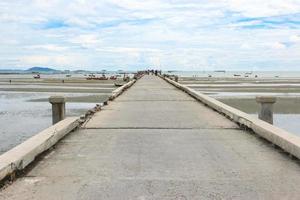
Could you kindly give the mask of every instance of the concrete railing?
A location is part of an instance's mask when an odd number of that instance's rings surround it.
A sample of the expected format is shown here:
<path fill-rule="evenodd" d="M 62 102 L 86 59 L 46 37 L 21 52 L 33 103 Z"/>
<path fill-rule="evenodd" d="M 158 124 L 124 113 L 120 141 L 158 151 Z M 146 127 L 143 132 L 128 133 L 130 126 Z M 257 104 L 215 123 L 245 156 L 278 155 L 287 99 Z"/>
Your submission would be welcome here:
<path fill-rule="evenodd" d="M 53 112 L 55 120 L 53 121 L 54 125 L 46 129 L 17 146 L 5 153 L 0 156 L 0 182 L 7 177 L 15 177 L 15 172 L 23 170 L 27 166 L 39 155 L 47 150 L 54 145 L 61 139 L 66 135 L 79 126 L 83 123 L 87 122 L 87 118 L 92 115 L 96 112 L 101 110 L 101 106 L 98 104 L 92 109 L 88 110 L 87 113 L 79 118 L 75 117 L 72 117 L 64 119 L 64 113 L 65 105 L 58 105 L 64 109 L 58 109 L 56 103 L 65 103 L 65 99 L 62 97 L 50 97 L 49 100 L 52 105 L 52 109 L 54 106 Z M 109 100 L 113 100 L 136 82 L 136 79 L 129 82 L 113 91 L 111 97 L 110 95 Z M 56 111 L 60 110 L 60 112 Z M 59 117 L 55 116 L 58 115 Z M 63 116 L 60 115 L 63 114 Z"/>
<path fill-rule="evenodd" d="M 140 76 L 136 79 L 133 80 L 114 90 L 111 95 L 110 95 L 106 101 L 104 101 L 102 105 L 98 104 L 92 109 L 88 110 L 84 116 L 83 114 L 80 118 L 80 120 L 83 124 L 83 127 L 91 119 L 94 114 L 102 109 L 101 107 L 104 106 L 108 105 L 108 101 L 112 101 L 117 97 L 123 93 L 123 92 L 129 88 L 139 79 L 143 76 L 144 75 Z"/>
<path fill-rule="evenodd" d="M 239 110 L 229 106 L 213 98 L 196 91 L 195 90 L 162 76 L 159 76 L 164 79 L 171 84 L 187 93 L 204 104 L 210 107 L 218 112 L 223 114 L 235 122 L 239 124 L 247 127 L 252 130 L 258 135 L 262 137 L 281 148 L 285 151 L 300 159 L 300 137 L 297 136 L 277 127 L 270 124 L 252 116 Z"/>
<path fill-rule="evenodd" d="M 120 87 L 119 87 L 113 91 L 110 97 L 109 96 L 109 100 L 112 100 L 119 96 L 121 94 L 127 89 L 133 85 L 136 81 L 137 80 L 133 80 L 129 82 Z"/>
<path fill-rule="evenodd" d="M 80 125 L 79 119 L 74 117 L 70 117 L 65 119 L 46 129 L 39 133 L 17 146 L 5 153 L 0 156 L 0 181 L 9 176 L 14 177 L 15 172 L 22 170 L 33 161 L 34 161 L 36 157 L 57 143 L 62 138 Z"/>

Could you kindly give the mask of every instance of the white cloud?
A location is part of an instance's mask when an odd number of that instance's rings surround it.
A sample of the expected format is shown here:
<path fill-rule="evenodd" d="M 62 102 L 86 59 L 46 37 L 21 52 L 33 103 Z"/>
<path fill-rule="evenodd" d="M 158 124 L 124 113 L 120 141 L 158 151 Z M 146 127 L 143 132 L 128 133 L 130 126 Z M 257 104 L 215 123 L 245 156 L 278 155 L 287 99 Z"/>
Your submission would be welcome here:
<path fill-rule="evenodd" d="M 83 47 L 87 48 L 94 47 L 98 45 L 102 42 L 98 35 L 94 34 L 86 34 L 82 35 L 76 36 L 70 39 L 69 41 L 74 44 L 78 44 L 82 46 Z"/>
<path fill-rule="evenodd" d="M 19 62 L 19 64 L 21 64 L 24 66 L 56 66 L 61 69 L 63 69 L 68 66 L 77 67 L 78 67 L 78 64 L 84 66 L 88 63 L 88 60 L 76 54 L 68 54 L 64 55 L 29 55 L 20 57 Z"/>
<path fill-rule="evenodd" d="M 28 46 L 27 49 L 31 49 L 36 50 L 34 49 L 40 50 L 55 51 L 64 51 L 68 49 L 69 48 L 57 45 L 51 44 L 47 44 L 45 45 L 36 45 Z"/>
<path fill-rule="evenodd" d="M 103 48 L 97 48 L 96 50 L 100 52 L 106 52 L 123 53 L 127 53 L 144 52 L 158 52 L 162 51 L 158 49 L 144 48 L 135 48 L 119 47 L 107 47 Z"/>
<path fill-rule="evenodd" d="M 289 59 L 290 67 L 296 65 L 299 52 L 300 31 L 296 22 L 300 20 L 298 15 L 293 15 L 300 12 L 300 2 L 295 0 L 274 0 L 270 1 L 258 0 L 185 0 L 179 1 L 157 0 L 76 0 L 72 1 L 64 0 L 32 0 L 16 1 L 2 0 L 0 4 L 0 24 L 2 28 L 0 34 L 0 55 L 9 55 L 9 60 L 20 60 L 19 65 L 48 65 L 60 67 L 72 66 L 77 67 L 88 66 L 92 68 L 112 66 L 124 67 L 156 65 L 167 68 L 202 70 L 212 68 L 241 69 L 256 65 L 264 67 L 261 63 L 276 62 L 286 63 Z M 271 28 L 264 26 L 264 19 L 250 19 L 248 18 L 277 17 L 281 24 Z M 3 58 L 0 62 L 0 67 L 10 63 Z M 294 19 L 285 23 L 286 16 Z"/>
<path fill-rule="evenodd" d="M 272 44 L 269 45 L 273 48 L 276 49 L 285 49 L 286 47 L 286 45 L 280 42 L 276 42 Z"/>
<path fill-rule="evenodd" d="M 24 64 L 25 65 L 47 65 L 49 63 L 50 59 L 48 56 L 39 55 L 37 56 L 31 55 L 33 56 L 27 56 L 21 57 L 20 62 Z"/>
<path fill-rule="evenodd" d="M 239 12 L 243 15 L 249 17 L 265 17 L 282 15 L 298 13 L 300 9 L 300 3 L 299 1 L 291 0 L 274 0 L 270 1 L 266 0 L 250 0 L 252 1 L 246 0 L 229 0 L 228 3 L 229 8 L 234 11 Z"/>
<path fill-rule="evenodd" d="M 294 43 L 300 42 L 300 35 L 293 35 L 291 36 L 290 37 L 290 41 L 292 42 L 296 42 Z"/>
<path fill-rule="evenodd" d="M 241 46 L 241 49 L 248 50 L 252 49 L 252 48 L 250 44 L 246 42 L 247 43 L 243 43 Z"/>

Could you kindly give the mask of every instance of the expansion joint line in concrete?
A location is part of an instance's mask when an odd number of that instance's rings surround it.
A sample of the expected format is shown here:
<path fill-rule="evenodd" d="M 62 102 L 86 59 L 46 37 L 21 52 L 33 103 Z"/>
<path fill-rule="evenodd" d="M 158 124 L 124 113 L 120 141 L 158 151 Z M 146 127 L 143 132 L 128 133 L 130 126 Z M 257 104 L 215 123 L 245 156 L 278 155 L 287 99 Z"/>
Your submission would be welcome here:
<path fill-rule="evenodd" d="M 114 102 L 197 102 L 197 100 L 193 100 L 193 99 L 191 100 L 119 100 Z"/>
<path fill-rule="evenodd" d="M 83 127 L 80 129 L 93 129 L 98 130 L 96 129 L 107 130 L 118 130 L 122 129 L 127 130 L 133 129 L 131 130 L 220 130 L 218 129 L 227 130 L 244 130 L 238 127 L 213 127 L 209 128 L 195 127 L 190 127 L 192 128 L 187 127 L 183 128 L 171 127 Z"/>

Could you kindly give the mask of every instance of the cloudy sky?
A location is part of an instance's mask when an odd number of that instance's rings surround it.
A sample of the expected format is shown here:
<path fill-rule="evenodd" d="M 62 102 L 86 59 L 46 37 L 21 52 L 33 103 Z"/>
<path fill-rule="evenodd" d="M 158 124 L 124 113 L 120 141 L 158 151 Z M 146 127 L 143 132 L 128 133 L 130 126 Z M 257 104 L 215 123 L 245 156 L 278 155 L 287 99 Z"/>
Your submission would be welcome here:
<path fill-rule="evenodd" d="M 218 69 L 235 70 L 300 70 L 300 0 L 71 0 L 0 0 L 0 69 L 9 68 L 21 69 L 33 66 L 47 66 L 59 69 L 113 69 L 135 69 L 156 66 L 163 69 L 192 70 L 214 70 Z"/>

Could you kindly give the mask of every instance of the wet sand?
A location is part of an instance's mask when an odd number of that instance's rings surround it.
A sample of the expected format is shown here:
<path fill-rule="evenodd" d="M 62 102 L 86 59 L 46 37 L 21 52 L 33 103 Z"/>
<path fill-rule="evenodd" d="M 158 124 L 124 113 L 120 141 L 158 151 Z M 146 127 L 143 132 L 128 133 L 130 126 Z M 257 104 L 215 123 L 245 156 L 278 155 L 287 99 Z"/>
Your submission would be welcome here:
<path fill-rule="evenodd" d="M 117 88 L 112 80 L 103 81 L 97 80 L 88 80 L 84 77 L 65 78 L 60 75 L 56 75 L 52 75 L 47 78 L 33 79 L 31 75 L 0 75 L 0 119 L 1 123 L 0 138 L 0 154 L 22 142 L 33 135 L 50 126 L 52 122 L 51 113 L 51 105 L 48 101 L 49 96 L 58 95 L 66 96 L 66 112 L 67 116 L 79 116 L 84 113 L 89 109 L 94 107 L 95 103 L 100 103 L 106 101 L 113 90 Z M 122 80 L 118 80 L 118 82 L 122 82 Z"/>
<path fill-rule="evenodd" d="M 255 98 L 227 98 L 217 97 L 217 99 L 224 103 L 248 113 L 258 113 L 259 109 L 259 104 L 257 104 Z M 277 100 L 275 104 L 274 105 L 274 113 L 283 114 L 300 114 L 300 98 L 294 98 L 296 97 L 287 98 L 277 98 Z"/>
<path fill-rule="evenodd" d="M 234 77 L 230 78 L 218 78 L 180 77 L 179 81 L 180 83 L 213 97 L 224 103 L 250 114 L 256 116 L 260 108 L 259 104 L 256 103 L 255 96 L 266 95 L 276 96 L 277 101 L 274 105 L 274 125 L 278 126 L 300 136 L 299 130 L 300 128 L 300 78 L 252 78 L 238 78 Z"/>
<path fill-rule="evenodd" d="M 35 134 L 51 125 L 51 106 L 48 102 L 48 97 L 54 95 L 62 95 L 66 97 L 67 103 L 67 116 L 78 116 L 83 113 L 88 109 L 93 107 L 96 103 L 100 103 L 106 100 L 110 94 L 112 90 L 116 89 L 112 80 L 103 81 L 97 80 L 86 80 L 86 76 L 66 78 L 61 75 L 53 75 L 39 79 L 33 79 L 31 75 L 0 75 L 0 119 L 2 127 L 0 131 L 0 154 L 20 143 Z M 255 96 L 267 94 L 277 96 L 278 100 L 275 105 L 275 125 L 295 133 L 300 129 L 300 89 L 300 78 L 260 78 L 256 79 L 252 78 L 206 78 L 180 77 L 179 82 L 211 96 L 229 105 L 256 116 L 260 106 L 255 102 Z M 9 80 L 12 80 L 10 84 Z"/>
<path fill-rule="evenodd" d="M 276 96 L 278 100 L 276 104 L 275 112 L 280 113 L 300 113 L 300 91 L 300 79 L 291 78 L 293 79 L 286 79 L 270 78 L 266 79 L 230 78 L 199 78 L 181 77 L 179 80 L 180 83 L 214 97 L 225 103 L 238 108 L 246 112 L 252 113 L 256 113 L 258 109 L 258 105 L 255 100 L 255 97 L 261 95 L 269 95 Z"/>
<path fill-rule="evenodd" d="M 264 79 L 251 79 L 245 78 L 241 79 L 231 78 L 223 78 L 225 79 L 215 78 L 211 79 L 205 78 L 195 78 L 192 80 L 189 78 L 180 78 L 179 82 L 189 87 L 206 92 L 246 92 L 256 93 L 260 92 L 269 93 L 300 93 L 300 78 L 298 79 L 292 78 L 294 79 L 275 79 L 277 78 L 271 79 L 272 78 Z"/>
<path fill-rule="evenodd" d="M 109 98 L 110 94 L 111 93 L 100 93 L 96 94 L 82 95 L 76 96 L 66 96 L 66 102 L 70 102 L 85 103 L 97 103 L 106 101 Z M 35 102 L 48 102 L 48 98 L 39 98 L 30 100 L 28 101 Z"/>
<path fill-rule="evenodd" d="M 114 80 L 86 80 L 86 76 L 77 77 L 81 75 L 77 75 L 76 77 L 64 77 L 58 74 L 56 79 L 54 75 L 41 75 L 46 78 L 34 79 L 32 75 L 24 74 L 25 75 L 19 74 L 21 75 L 0 75 L 0 91 L 7 92 L 39 93 L 52 93 L 58 95 L 63 95 L 67 97 L 67 102 L 92 102 L 97 103 L 105 101 L 112 91 L 117 88 L 114 84 L 116 82 L 123 83 L 122 79 Z M 38 102 L 39 101 L 48 101 L 48 98 L 34 98 L 26 101 Z M 82 95 L 71 96 L 75 93 L 81 93 Z"/>
<path fill-rule="evenodd" d="M 15 78 L 10 78 L 9 75 L 5 76 L 2 75 L 0 78 L 0 91 L 9 91 L 32 92 L 49 92 L 72 93 L 76 92 L 83 93 L 109 93 L 117 87 L 113 83 L 117 81 L 109 80 L 88 80 L 84 77 L 80 78 L 73 78 L 63 79 L 59 78 L 55 79 L 53 77 L 49 78 L 34 79 L 31 77 L 28 78 L 24 75 L 19 75 L 19 78 L 13 77 Z M 119 81 L 121 80 L 116 80 Z"/>
<path fill-rule="evenodd" d="M 179 80 L 180 83 L 197 90 L 220 99 L 227 98 L 226 103 L 233 102 L 233 104 L 238 104 L 239 100 L 237 99 L 249 99 L 248 103 L 253 103 L 250 99 L 254 100 L 256 95 L 270 95 L 282 98 L 280 105 L 280 107 L 284 105 L 283 101 L 288 104 L 281 110 L 285 110 L 288 107 L 296 105 L 300 96 L 300 79 L 283 79 L 271 78 L 265 79 L 231 78 L 199 78 L 181 77 Z"/>

